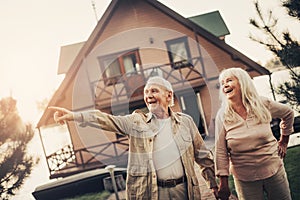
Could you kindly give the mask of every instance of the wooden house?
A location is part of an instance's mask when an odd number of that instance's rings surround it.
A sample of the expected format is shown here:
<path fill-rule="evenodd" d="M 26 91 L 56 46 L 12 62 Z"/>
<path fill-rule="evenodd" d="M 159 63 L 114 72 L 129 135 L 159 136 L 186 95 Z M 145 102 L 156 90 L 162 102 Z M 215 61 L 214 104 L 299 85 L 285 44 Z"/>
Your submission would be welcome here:
<path fill-rule="evenodd" d="M 189 18 L 185 18 L 156 0 L 113 0 L 86 42 L 67 47 L 63 50 L 75 48 L 68 61 L 61 63 L 60 73 L 66 73 L 65 78 L 50 101 L 48 106 L 59 106 L 75 111 L 97 109 L 116 115 L 125 115 L 136 109 L 146 110 L 143 98 L 143 88 L 148 78 L 157 75 L 163 77 L 172 83 L 175 95 L 175 105 L 172 109 L 192 115 L 203 137 L 214 138 L 214 119 L 219 106 L 218 94 L 219 90 L 218 75 L 222 69 L 233 67 L 239 67 L 248 71 L 252 77 L 269 74 L 270 72 L 243 54 L 227 44 L 225 40 L 229 32 L 218 11 Z M 110 163 L 124 168 L 127 164 L 128 141 L 126 137 L 121 137 L 114 133 L 110 133 L 94 127 L 84 127 L 72 121 L 63 126 L 57 125 L 53 119 L 53 112 L 46 109 L 37 125 L 39 131 L 51 178 L 63 177 L 89 170 L 104 167 Z"/>

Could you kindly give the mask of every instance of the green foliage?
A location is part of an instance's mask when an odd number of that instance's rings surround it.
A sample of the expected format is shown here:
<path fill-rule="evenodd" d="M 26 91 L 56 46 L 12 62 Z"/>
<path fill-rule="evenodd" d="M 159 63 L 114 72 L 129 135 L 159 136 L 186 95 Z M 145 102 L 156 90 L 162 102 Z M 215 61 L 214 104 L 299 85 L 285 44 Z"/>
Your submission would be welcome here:
<path fill-rule="evenodd" d="M 269 49 L 280 61 L 284 66 L 284 67 L 290 71 L 291 80 L 289 80 L 281 84 L 275 91 L 280 95 L 286 98 L 289 104 L 299 111 L 300 103 L 299 87 L 300 83 L 300 72 L 295 69 L 300 67 L 300 45 L 298 41 L 292 38 L 289 32 L 282 32 L 280 35 L 276 29 L 278 21 L 278 19 L 273 16 L 273 12 L 269 11 L 267 15 L 264 15 L 257 1 L 255 5 L 259 20 L 254 19 L 250 19 L 250 24 L 257 29 L 262 32 L 267 37 L 263 39 L 259 39 L 258 36 L 250 36 L 251 39 L 263 45 Z M 300 8 L 300 4 L 299 0 L 286 0 L 282 2 L 282 6 L 287 9 L 287 14 L 293 18 L 295 18 L 299 21 Z"/>
<path fill-rule="evenodd" d="M 3 98 L 0 102 L 0 144 L 6 143 L 8 139 L 9 140 L 16 141 L 18 137 L 18 133 L 24 128 L 21 119 L 18 114 L 17 112 L 16 105 L 16 100 L 10 97 L 6 98 Z"/>
<path fill-rule="evenodd" d="M 275 90 L 277 94 L 282 94 L 287 100 L 292 107 L 299 112 L 300 112 L 300 73 L 299 71 L 295 73 L 290 73 L 290 76 L 291 80 L 289 81 L 287 81 L 279 85 L 277 89 Z"/>
<path fill-rule="evenodd" d="M 300 1 L 298 0 L 285 0 L 284 2 L 283 0 L 283 5 L 287 10 L 289 15 L 296 18 L 300 20 Z"/>
<path fill-rule="evenodd" d="M 275 46 L 269 49 L 273 52 L 279 57 L 284 66 L 286 66 L 289 68 L 300 66 L 300 56 L 299 58 L 300 53 L 300 49 L 299 42 L 292 39 L 289 32 L 285 32 L 283 34 L 282 32 L 283 38 L 283 44 L 281 44 L 280 48 L 275 47 Z"/>
<path fill-rule="evenodd" d="M 19 189 L 22 185 L 24 183 L 24 179 L 29 176 L 30 173 L 34 164 L 34 160 L 33 157 L 27 155 L 26 150 L 28 142 L 33 138 L 34 132 L 30 124 L 24 124 L 21 119 L 17 111 L 16 105 L 16 101 L 11 97 L 0 99 L 0 199 L 7 199 L 11 196 L 15 194 L 15 191 Z"/>

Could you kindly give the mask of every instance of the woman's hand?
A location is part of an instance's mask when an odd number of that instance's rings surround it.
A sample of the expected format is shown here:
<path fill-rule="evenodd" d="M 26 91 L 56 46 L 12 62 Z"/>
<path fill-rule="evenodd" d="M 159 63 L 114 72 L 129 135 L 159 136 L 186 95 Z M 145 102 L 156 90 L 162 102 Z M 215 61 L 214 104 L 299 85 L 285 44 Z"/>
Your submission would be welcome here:
<path fill-rule="evenodd" d="M 54 118 L 55 122 L 61 124 L 61 125 L 65 124 L 65 121 L 70 121 L 74 120 L 74 113 L 69 110 L 64 108 L 51 106 L 52 107 L 48 107 L 48 109 L 55 111 L 54 114 Z"/>
<path fill-rule="evenodd" d="M 287 148 L 289 140 L 289 136 L 287 136 L 281 135 L 281 137 L 279 141 L 278 142 L 278 154 L 282 159 L 286 156 Z"/>

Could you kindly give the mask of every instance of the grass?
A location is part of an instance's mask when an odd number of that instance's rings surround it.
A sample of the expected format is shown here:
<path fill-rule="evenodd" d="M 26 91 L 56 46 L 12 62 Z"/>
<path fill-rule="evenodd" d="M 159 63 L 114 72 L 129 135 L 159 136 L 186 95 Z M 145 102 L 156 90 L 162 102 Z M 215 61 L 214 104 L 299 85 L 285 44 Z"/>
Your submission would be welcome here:
<path fill-rule="evenodd" d="M 289 148 L 288 148 L 286 157 L 284 160 L 285 167 L 287 174 L 289 182 L 291 192 L 292 196 L 292 199 L 300 199 L 300 167 L 299 163 L 300 153 L 300 145 L 299 145 Z"/>

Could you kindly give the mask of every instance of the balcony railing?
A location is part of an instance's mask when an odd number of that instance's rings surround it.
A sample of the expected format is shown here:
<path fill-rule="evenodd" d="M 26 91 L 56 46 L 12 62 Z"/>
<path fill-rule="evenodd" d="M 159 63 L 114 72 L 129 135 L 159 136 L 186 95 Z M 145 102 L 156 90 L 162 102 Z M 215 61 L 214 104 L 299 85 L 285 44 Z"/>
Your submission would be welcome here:
<path fill-rule="evenodd" d="M 49 169 L 50 174 L 50 178 L 65 177 L 79 172 L 97 168 L 104 167 L 106 166 L 105 161 L 117 162 L 112 164 L 120 164 L 124 165 L 127 161 L 128 143 L 128 138 L 124 137 L 111 142 L 101 144 L 75 150 L 73 148 L 70 144 L 57 151 L 51 154 L 46 157 Z M 117 151 L 117 146 L 122 146 L 126 148 L 121 153 Z M 104 152 L 113 146 L 114 153 L 106 153 Z M 84 155 L 88 155 L 86 154 L 90 155 L 88 159 L 84 159 Z M 96 157 L 101 156 L 102 161 Z M 126 157 L 126 161 L 124 161 L 124 157 Z"/>
<path fill-rule="evenodd" d="M 160 76 L 164 78 L 170 82 L 175 90 L 178 88 L 184 89 L 184 87 L 193 86 L 198 86 L 201 82 L 203 85 L 203 74 L 199 71 L 201 64 L 200 57 L 196 57 L 188 61 L 185 60 L 180 62 L 174 63 L 169 63 L 160 65 L 152 66 L 143 66 L 134 73 L 129 73 L 124 75 L 107 78 L 100 77 L 99 80 L 91 82 L 91 89 L 95 98 L 95 105 L 102 107 L 109 107 L 110 103 L 120 104 L 128 101 L 129 97 L 131 101 L 138 100 L 142 100 L 142 93 L 136 95 L 133 93 L 140 89 L 139 85 L 142 89 L 147 79 L 153 76 Z M 134 82 L 132 89 L 132 85 L 130 82 Z M 108 79 L 115 80 L 110 82 Z M 109 82 L 111 84 L 106 84 Z"/>

